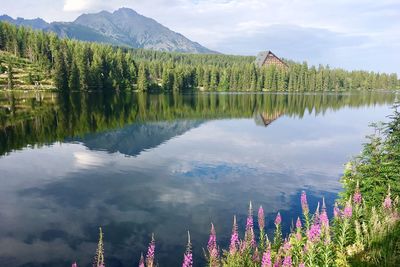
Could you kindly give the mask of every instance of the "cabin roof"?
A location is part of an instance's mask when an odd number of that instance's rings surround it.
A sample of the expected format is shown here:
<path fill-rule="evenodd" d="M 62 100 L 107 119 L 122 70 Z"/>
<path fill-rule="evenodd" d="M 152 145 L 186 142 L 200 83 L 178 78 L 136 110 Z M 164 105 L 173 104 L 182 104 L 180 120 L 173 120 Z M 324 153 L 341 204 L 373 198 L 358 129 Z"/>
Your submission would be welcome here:
<path fill-rule="evenodd" d="M 262 66 L 266 59 L 269 54 L 271 54 L 279 60 L 286 66 L 288 65 L 273 53 L 271 52 L 273 51 L 267 50 L 269 51 L 265 51 L 259 52 L 256 58 L 256 60 L 255 62 L 257 66 L 262 67 Z"/>

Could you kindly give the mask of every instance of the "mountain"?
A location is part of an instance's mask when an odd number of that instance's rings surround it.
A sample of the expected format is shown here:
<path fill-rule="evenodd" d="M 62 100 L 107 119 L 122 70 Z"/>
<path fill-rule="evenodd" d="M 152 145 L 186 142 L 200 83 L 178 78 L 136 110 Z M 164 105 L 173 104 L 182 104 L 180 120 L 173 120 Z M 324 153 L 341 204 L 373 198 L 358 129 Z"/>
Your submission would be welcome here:
<path fill-rule="evenodd" d="M 118 152 L 125 155 L 136 156 L 144 151 L 153 149 L 170 140 L 181 135 L 190 130 L 198 127 L 205 121 L 197 120 L 178 120 L 171 122 L 153 122 L 132 124 L 120 129 L 112 130 L 105 132 L 89 134 L 82 138 L 67 139 L 66 141 L 73 142 L 79 142 L 92 150 L 100 150 L 112 153 Z"/>
<path fill-rule="evenodd" d="M 93 14 L 83 14 L 72 22 L 58 22 L 48 23 L 39 18 L 35 19 L 26 19 L 20 18 L 14 19 L 6 15 L 0 16 L 0 21 L 6 21 L 14 24 L 57 33 L 61 37 L 66 37 L 86 41 L 106 43 L 114 45 L 125 46 L 135 48 L 142 48 L 163 51 L 172 51 L 190 53 L 217 53 L 208 49 L 196 42 L 190 40 L 184 36 L 169 29 L 153 19 L 144 16 L 129 8 L 120 8 L 112 13 L 107 11 L 103 11 Z"/>
<path fill-rule="evenodd" d="M 35 29 L 42 29 L 42 30 L 47 28 L 51 25 L 48 23 L 41 18 L 31 19 L 25 19 L 18 17 L 17 19 L 13 19 L 13 18 L 7 15 L 3 15 L 1 16 L 0 17 L 0 21 L 4 21 L 20 26 L 26 26 L 31 27 Z"/>

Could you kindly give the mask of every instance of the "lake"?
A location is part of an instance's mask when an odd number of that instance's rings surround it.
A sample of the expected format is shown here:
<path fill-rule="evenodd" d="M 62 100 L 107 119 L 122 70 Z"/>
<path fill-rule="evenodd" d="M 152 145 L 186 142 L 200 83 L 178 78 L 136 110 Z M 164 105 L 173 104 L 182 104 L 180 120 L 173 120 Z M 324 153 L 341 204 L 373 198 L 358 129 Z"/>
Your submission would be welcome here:
<path fill-rule="evenodd" d="M 367 135 L 374 132 L 369 126 L 370 122 L 384 121 L 391 112 L 391 106 L 399 96 L 388 92 L 292 94 L 279 93 L 239 94 L 217 93 L 171 94 L 105 93 L 0 93 L 0 266 L 11 266 L 69 266 L 75 260 L 82 266 L 91 266 L 98 236 L 98 227 L 102 226 L 105 236 L 105 253 L 107 266 L 137 266 L 141 251 L 145 252 L 153 232 L 156 239 L 156 259 L 160 266 L 180 266 L 186 246 L 186 233 L 190 229 L 194 250 L 195 266 L 200 266 L 204 261 L 202 249 L 206 247 L 211 222 L 215 224 L 220 247 L 227 247 L 231 231 L 233 214 L 237 214 L 240 233 L 243 237 L 249 200 L 256 210 L 261 204 L 265 210 L 268 234 L 272 234 L 274 217 L 278 211 L 282 214 L 284 232 L 288 230 L 301 211 L 299 198 L 302 190 L 307 191 L 311 208 L 315 209 L 324 196 L 330 215 L 337 193 L 342 189 L 339 180 L 346 162 L 359 153 Z"/>

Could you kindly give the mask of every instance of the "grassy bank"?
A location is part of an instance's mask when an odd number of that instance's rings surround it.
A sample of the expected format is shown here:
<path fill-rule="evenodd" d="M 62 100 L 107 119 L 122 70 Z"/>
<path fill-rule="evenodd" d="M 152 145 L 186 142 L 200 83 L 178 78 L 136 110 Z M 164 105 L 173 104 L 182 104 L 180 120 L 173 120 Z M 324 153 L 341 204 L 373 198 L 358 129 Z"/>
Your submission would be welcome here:
<path fill-rule="evenodd" d="M 364 148 L 361 154 L 347 165 L 342 181 L 345 189 L 341 196 L 342 202 L 355 193 L 355 188 L 359 188 L 366 206 L 381 208 L 380 201 L 387 193 L 389 187 L 392 198 L 400 196 L 400 117 L 399 106 L 394 106 L 394 112 L 390 119 L 390 123 L 373 125 L 375 133 L 369 137 L 368 143 L 364 145 Z M 350 261 L 353 266 L 400 266 L 400 225 L 397 221 L 393 228 L 387 230 L 386 234 L 379 235 L 369 242 L 365 249 L 351 258 Z"/>
<path fill-rule="evenodd" d="M 14 54 L 0 50 L 0 89 L 21 90 L 47 90 L 54 89 L 50 74 L 45 72 L 40 66 L 36 64 L 25 58 L 15 56 Z M 11 70 L 11 76 L 10 73 L 10 68 Z"/>

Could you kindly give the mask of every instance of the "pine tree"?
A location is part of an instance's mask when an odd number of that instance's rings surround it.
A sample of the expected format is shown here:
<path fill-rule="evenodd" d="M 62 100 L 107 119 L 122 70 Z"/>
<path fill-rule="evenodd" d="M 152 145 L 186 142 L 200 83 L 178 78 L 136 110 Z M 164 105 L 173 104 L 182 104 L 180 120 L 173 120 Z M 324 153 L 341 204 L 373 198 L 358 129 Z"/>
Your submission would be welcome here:
<path fill-rule="evenodd" d="M 211 71 L 210 82 L 209 88 L 212 90 L 215 90 L 217 87 L 219 83 L 219 75 L 217 70 L 216 67 L 213 67 Z"/>
<path fill-rule="evenodd" d="M 54 73 L 53 74 L 55 86 L 57 88 L 60 90 L 67 90 L 68 88 L 68 74 L 66 64 L 64 58 L 63 52 L 59 50 L 56 54 L 55 61 Z"/>
<path fill-rule="evenodd" d="M 173 73 L 172 75 L 171 73 L 171 69 L 169 67 L 165 67 L 167 68 L 164 68 L 162 78 L 162 85 L 163 89 L 167 91 L 171 91 L 173 87 L 174 79 Z"/>
<path fill-rule="evenodd" d="M 140 63 L 138 73 L 138 77 L 137 90 L 140 91 L 147 91 L 149 86 L 148 78 L 148 72 L 144 64 L 145 63 Z"/>
<path fill-rule="evenodd" d="M 80 88 L 80 83 L 79 70 L 75 62 L 75 60 L 72 64 L 71 71 L 69 79 L 69 88 L 75 90 L 79 90 Z"/>

